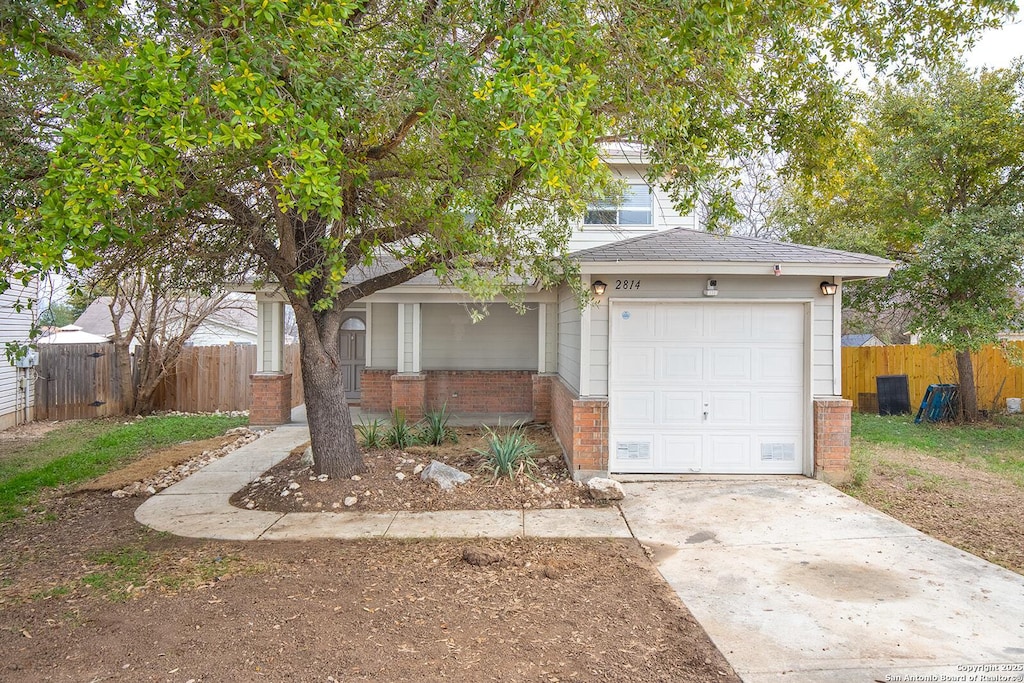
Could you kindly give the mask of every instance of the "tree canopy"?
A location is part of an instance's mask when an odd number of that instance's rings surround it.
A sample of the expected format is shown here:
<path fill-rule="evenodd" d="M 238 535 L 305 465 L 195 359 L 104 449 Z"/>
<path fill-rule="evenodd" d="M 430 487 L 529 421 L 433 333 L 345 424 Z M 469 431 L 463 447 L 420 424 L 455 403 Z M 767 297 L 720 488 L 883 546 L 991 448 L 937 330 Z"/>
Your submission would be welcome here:
<path fill-rule="evenodd" d="M 924 342 L 956 350 L 965 411 L 970 418 L 977 412 L 970 352 L 997 341 L 999 332 L 1024 327 L 1024 311 L 1020 288 L 1024 283 L 1024 79 L 1024 63 L 1008 69 L 970 71 L 956 62 L 931 71 L 926 77 L 908 84 L 879 83 L 866 99 L 861 120 L 851 130 L 850 154 L 837 167 L 831 182 L 791 196 L 790 214 L 796 227 L 793 239 L 869 251 L 895 259 L 898 265 L 889 279 L 867 283 L 854 290 L 853 303 L 865 307 L 896 306 L 906 311 L 911 332 L 918 332 Z"/>
<path fill-rule="evenodd" d="M 345 306 L 429 270 L 480 299 L 515 294 L 515 281 L 549 281 L 572 266 L 561 259 L 572 224 L 590 197 L 615 191 L 600 160 L 601 144 L 623 141 L 642 145 L 651 161 L 649 168 L 685 205 L 728 156 L 763 148 L 786 153 L 792 167 L 814 172 L 828 166 L 832 141 L 844 131 L 850 97 L 832 65 L 856 59 L 899 71 L 954 49 L 959 36 L 995 22 L 1017 7 L 1009 0 L 905 2 L 901 0 L 774 0 L 753 3 L 728 0 L 245 0 L 234 2 L 151 0 L 74 3 L 56 1 L 0 3 L 4 88 L 15 96 L 0 120 L 14 147 L 35 160 L 31 170 L 18 169 L 18 156 L 5 156 L 3 223 L 0 258 L 40 269 L 68 261 L 83 267 L 113 251 L 175 262 L 190 281 L 257 269 L 280 282 L 296 312 L 314 454 L 320 471 L 354 471 L 359 465 L 336 371 L 338 326 Z M 359 284 L 345 283 L 355 268 L 384 264 Z"/>

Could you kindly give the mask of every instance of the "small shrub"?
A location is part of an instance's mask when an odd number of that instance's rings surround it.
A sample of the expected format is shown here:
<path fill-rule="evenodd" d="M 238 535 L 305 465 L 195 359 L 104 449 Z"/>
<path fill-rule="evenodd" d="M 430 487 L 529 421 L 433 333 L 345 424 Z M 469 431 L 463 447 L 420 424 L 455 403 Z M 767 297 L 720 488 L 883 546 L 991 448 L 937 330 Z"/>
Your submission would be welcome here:
<path fill-rule="evenodd" d="M 491 472 L 494 479 L 505 477 L 512 479 L 521 474 L 530 475 L 538 465 L 532 456 L 538 448 L 526 438 L 525 430 L 522 424 L 518 423 L 503 431 L 499 428 L 497 432 L 484 425 L 487 436 L 488 450 L 473 449 L 484 458 L 487 468 Z"/>
<path fill-rule="evenodd" d="M 419 442 L 413 426 L 409 425 L 403 412 L 399 410 L 395 410 L 392 416 L 392 424 L 386 435 L 386 441 L 387 445 L 400 449 L 404 449 Z"/>
<path fill-rule="evenodd" d="M 375 419 L 369 422 L 362 422 L 354 427 L 363 443 L 363 446 L 369 449 L 379 449 L 385 447 L 385 424 L 383 420 Z"/>
<path fill-rule="evenodd" d="M 428 412 L 423 419 L 423 425 L 419 437 L 420 441 L 425 444 L 440 446 L 447 442 L 457 443 L 458 439 L 456 432 L 447 426 L 451 415 L 447 412 L 446 405 L 439 410 Z"/>

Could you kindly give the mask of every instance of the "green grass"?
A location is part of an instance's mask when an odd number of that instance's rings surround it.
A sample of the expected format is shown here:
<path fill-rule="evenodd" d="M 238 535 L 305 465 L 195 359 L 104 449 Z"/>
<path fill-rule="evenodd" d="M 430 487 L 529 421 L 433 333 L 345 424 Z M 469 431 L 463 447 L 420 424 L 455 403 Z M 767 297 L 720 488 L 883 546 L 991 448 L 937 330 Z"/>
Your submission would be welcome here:
<path fill-rule="evenodd" d="M 982 467 L 1024 481 L 1024 416 L 1000 416 L 989 422 L 973 424 L 914 424 L 912 415 L 884 417 L 854 413 L 852 431 L 855 452 L 861 443 L 909 448 L 954 461 Z"/>
<path fill-rule="evenodd" d="M 35 443 L 11 452 L 0 459 L 0 522 L 16 517 L 34 504 L 42 490 L 87 480 L 119 467 L 151 449 L 169 446 L 180 442 L 208 438 L 221 434 L 228 429 L 245 424 L 246 418 L 219 416 L 161 416 L 132 421 L 128 423 L 105 420 L 73 423 L 54 430 Z"/>

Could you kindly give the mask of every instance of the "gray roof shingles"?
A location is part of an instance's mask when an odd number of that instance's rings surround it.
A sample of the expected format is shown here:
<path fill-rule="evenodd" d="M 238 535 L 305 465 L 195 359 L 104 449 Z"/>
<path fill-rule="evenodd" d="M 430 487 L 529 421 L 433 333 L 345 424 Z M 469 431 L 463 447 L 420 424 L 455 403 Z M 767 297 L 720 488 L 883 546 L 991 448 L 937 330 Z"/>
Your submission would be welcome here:
<path fill-rule="evenodd" d="M 886 259 L 869 255 L 747 237 L 725 236 L 682 228 L 674 228 L 575 252 L 570 256 L 581 262 L 677 261 L 682 262 L 747 262 L 837 264 L 889 264 Z"/>

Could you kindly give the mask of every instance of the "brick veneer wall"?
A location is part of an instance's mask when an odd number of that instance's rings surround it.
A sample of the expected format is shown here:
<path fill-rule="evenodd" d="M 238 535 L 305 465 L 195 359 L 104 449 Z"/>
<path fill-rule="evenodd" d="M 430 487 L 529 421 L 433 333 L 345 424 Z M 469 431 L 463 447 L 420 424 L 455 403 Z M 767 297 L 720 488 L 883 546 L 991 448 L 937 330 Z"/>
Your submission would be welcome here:
<path fill-rule="evenodd" d="M 249 425 L 274 425 L 286 423 L 290 421 L 292 402 L 292 374 L 254 374 L 250 376 L 252 384 L 252 401 L 249 413 Z"/>
<path fill-rule="evenodd" d="M 426 371 L 416 374 L 397 374 L 392 370 L 365 369 L 362 374 L 360 406 L 366 412 L 389 412 L 400 407 L 411 420 L 414 414 L 421 415 L 426 410 L 435 410 L 445 406 L 451 413 L 532 413 L 537 422 L 547 422 L 550 414 L 550 375 L 538 375 L 530 371 Z M 421 382 L 422 395 L 420 389 L 407 386 L 408 382 Z"/>
<path fill-rule="evenodd" d="M 436 410 L 447 404 L 447 409 L 454 413 L 531 413 L 533 404 L 532 378 L 534 374 L 529 371 L 423 371 L 426 378 L 426 406 L 428 410 Z"/>
<path fill-rule="evenodd" d="M 835 483 L 846 481 L 850 476 L 851 432 L 851 423 L 852 401 L 840 398 L 824 398 L 813 400 L 813 418 L 814 474 L 816 478 Z"/>
<path fill-rule="evenodd" d="M 367 412 L 390 412 L 392 408 L 392 386 L 391 377 L 395 374 L 395 370 L 363 369 L 361 377 L 361 387 L 360 408 Z"/>
<path fill-rule="evenodd" d="M 556 377 L 551 382 L 551 422 L 552 430 L 565 452 L 571 471 L 586 470 L 608 471 L 608 426 L 607 422 L 608 404 L 606 399 L 583 399 L 576 397 L 575 392 L 566 385 L 562 379 Z"/>
<path fill-rule="evenodd" d="M 392 410 L 402 412 L 409 421 L 416 421 L 423 417 L 425 404 L 426 378 L 423 374 L 396 374 L 391 376 Z"/>

